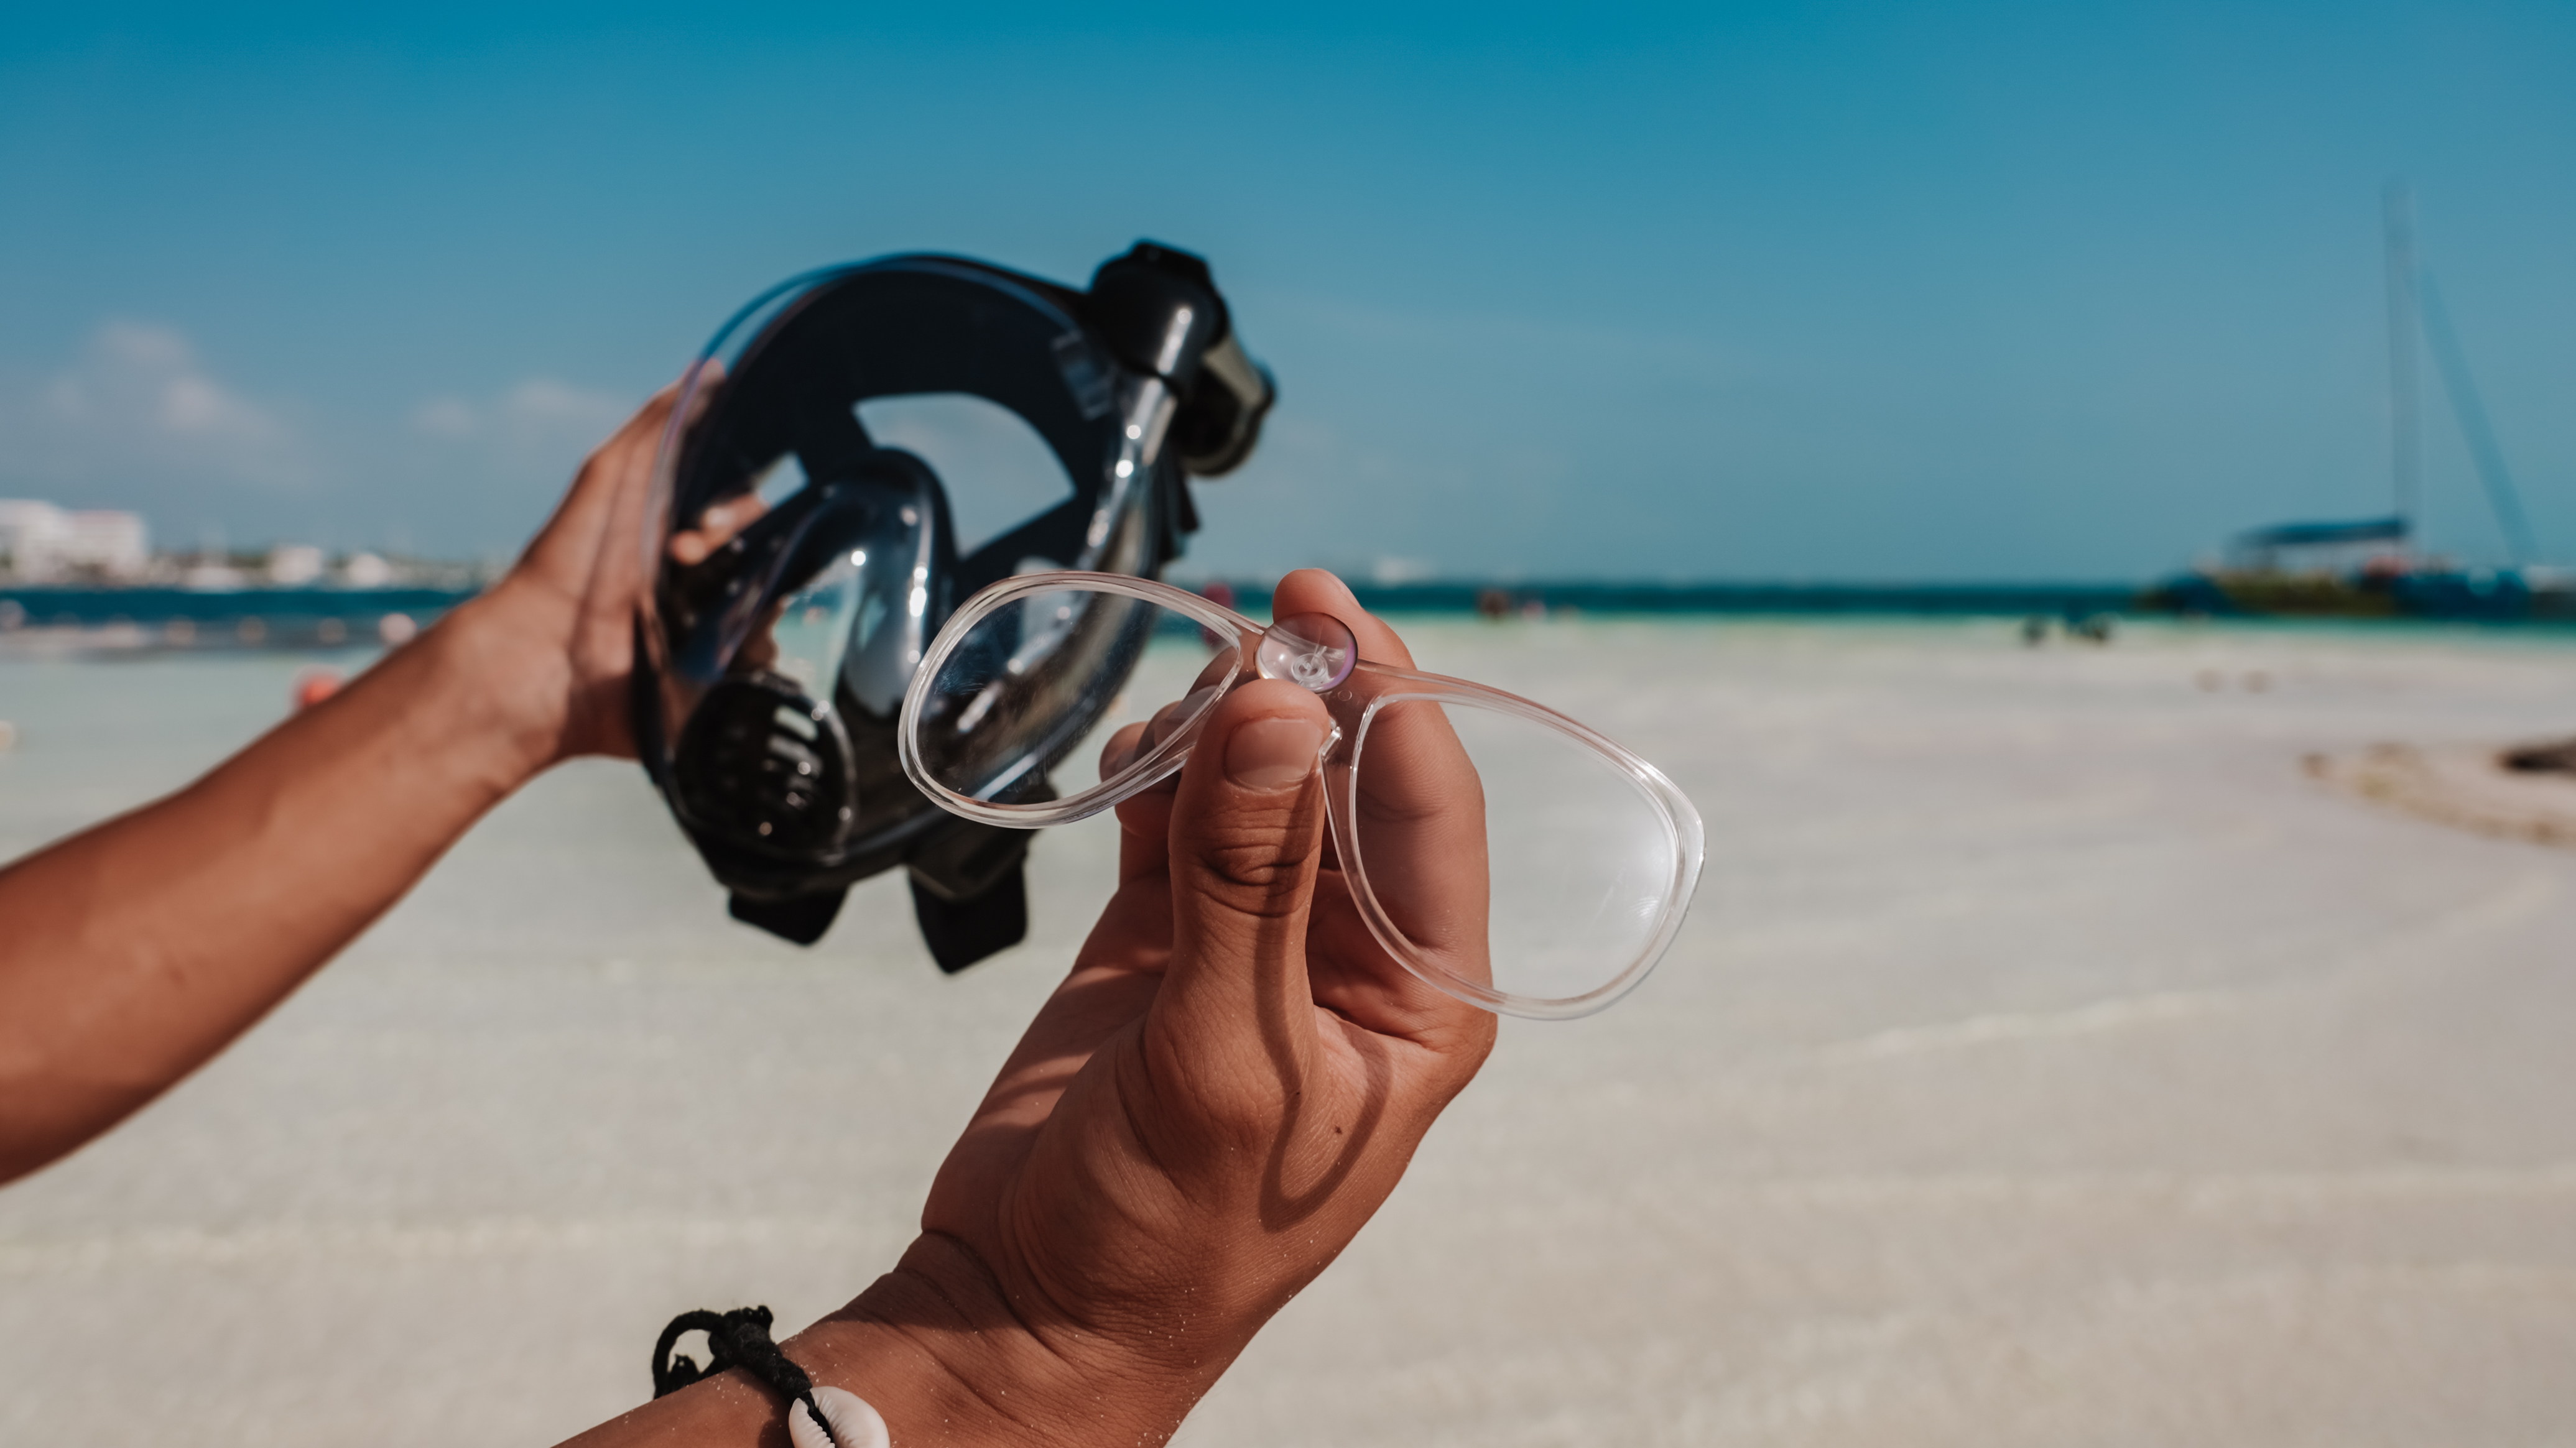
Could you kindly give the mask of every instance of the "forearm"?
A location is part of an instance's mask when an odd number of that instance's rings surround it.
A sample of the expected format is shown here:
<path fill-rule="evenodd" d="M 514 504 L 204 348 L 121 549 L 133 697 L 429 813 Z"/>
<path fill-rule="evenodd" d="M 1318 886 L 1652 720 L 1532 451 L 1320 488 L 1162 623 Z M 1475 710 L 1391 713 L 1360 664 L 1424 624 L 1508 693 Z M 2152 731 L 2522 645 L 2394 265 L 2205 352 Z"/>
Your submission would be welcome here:
<path fill-rule="evenodd" d="M 529 701 L 544 698 L 545 681 L 512 676 L 541 655 L 508 646 L 528 604 L 494 595 L 468 605 L 325 703 L 292 719 L 181 792 L 47 848 L 0 872 L 0 1182 L 22 1175 L 76 1148 L 181 1079 L 273 1007 L 397 900 L 474 821 L 544 763 L 552 741 Z"/>

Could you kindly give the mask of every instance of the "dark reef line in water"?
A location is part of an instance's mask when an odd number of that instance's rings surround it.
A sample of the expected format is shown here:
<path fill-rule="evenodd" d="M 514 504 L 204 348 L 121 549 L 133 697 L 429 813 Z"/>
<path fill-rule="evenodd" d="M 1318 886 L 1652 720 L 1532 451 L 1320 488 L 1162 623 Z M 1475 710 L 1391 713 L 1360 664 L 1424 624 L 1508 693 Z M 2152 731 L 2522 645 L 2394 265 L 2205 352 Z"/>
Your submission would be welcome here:
<path fill-rule="evenodd" d="M 1354 579 L 1352 588 L 1362 606 L 1379 613 L 1482 615 L 1496 618 L 1580 614 L 1619 616 L 1987 617 L 2076 623 L 2120 614 L 2246 614 L 2245 610 L 2191 606 L 2198 601 L 2118 583 L 1646 583 L 1588 580 L 1517 582 L 1444 581 L 1380 584 Z M 166 587 L 0 586 L 0 644 L 150 652 L 178 649 L 363 647 L 402 640 L 474 594 L 474 590 L 428 587 L 361 589 L 267 587 L 212 592 Z M 1267 583 L 1200 583 L 1199 588 L 1255 616 L 1267 612 L 1271 597 Z M 2534 611 L 2512 616 L 2463 609 L 2419 612 L 2418 620 L 2492 623 L 2565 622 Z"/>
<path fill-rule="evenodd" d="M 1620 614 L 1718 615 L 2049 616 L 2072 618 L 2127 611 L 2136 605 L 2140 591 L 2132 585 L 2091 583 L 2037 584 L 1636 583 L 1607 581 L 1431 582 L 1383 585 L 1354 580 L 1351 585 L 1361 604 L 1373 612 L 1517 614 L 1530 611 Z M 1233 587 L 1241 606 L 1258 611 L 1268 608 L 1268 587 L 1238 584 Z"/>
<path fill-rule="evenodd" d="M 13 640 L 37 648 L 58 644 L 89 651 L 140 652 L 242 648 L 326 649 L 399 643 L 473 593 L 469 590 L 430 588 L 337 589 L 321 588 L 255 588 L 214 592 L 165 587 L 0 586 L 0 645 Z"/>

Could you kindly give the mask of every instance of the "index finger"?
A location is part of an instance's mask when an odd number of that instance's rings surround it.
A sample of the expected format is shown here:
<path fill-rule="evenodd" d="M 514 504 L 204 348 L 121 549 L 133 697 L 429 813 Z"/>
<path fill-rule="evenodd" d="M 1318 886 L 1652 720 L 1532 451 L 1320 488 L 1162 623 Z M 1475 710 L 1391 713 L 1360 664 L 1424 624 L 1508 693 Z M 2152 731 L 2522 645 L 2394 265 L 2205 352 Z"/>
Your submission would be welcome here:
<path fill-rule="evenodd" d="M 1440 704 L 1424 700 L 1385 699 L 1404 690 L 1403 682 L 1361 670 L 1352 672 L 1332 710 L 1348 736 L 1356 734 L 1365 718 L 1366 738 L 1345 737 L 1325 769 L 1335 811 L 1336 863 L 1347 873 L 1354 862 L 1387 921 L 1435 967 L 1477 984 L 1491 983 L 1488 929 L 1491 901 L 1484 782 Z M 1321 570 L 1303 570 L 1285 577 L 1274 594 L 1274 618 L 1312 612 L 1328 613 L 1351 630 L 1363 660 L 1412 669 L 1413 655 L 1392 628 L 1364 610 L 1341 580 Z M 1394 968 L 1358 919 L 1332 922 L 1352 949 L 1366 949 Z M 1381 967 L 1373 984 L 1381 991 L 1396 984 Z M 1365 753 L 1367 767 L 1355 772 L 1353 763 Z"/>

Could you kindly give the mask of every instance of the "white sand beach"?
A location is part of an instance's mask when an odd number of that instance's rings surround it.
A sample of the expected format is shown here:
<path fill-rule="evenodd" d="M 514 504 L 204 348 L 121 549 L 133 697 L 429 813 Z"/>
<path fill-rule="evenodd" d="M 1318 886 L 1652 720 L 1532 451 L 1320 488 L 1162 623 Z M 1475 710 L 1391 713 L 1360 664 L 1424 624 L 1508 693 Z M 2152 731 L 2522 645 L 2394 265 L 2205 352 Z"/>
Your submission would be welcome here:
<path fill-rule="evenodd" d="M 2390 742 L 2440 751 L 2576 733 L 2576 638 L 2422 630 L 2134 626 L 2109 647 L 2021 648 L 2012 623 L 1622 622 L 1406 623 L 1423 663 L 1550 701 L 1664 764 L 1709 819 L 1711 864 L 1694 916 L 1654 979 L 1610 1013 L 1575 1023 L 1509 1022 L 1491 1066 L 1431 1137 L 1400 1192 L 1344 1259 L 1274 1323 L 1181 1434 L 1195 1448 L 1584 1445 L 2533 1444 L 2576 1431 L 2576 851 L 2454 828 L 2338 791 L 2301 762 Z M 231 1053 L 112 1136 L 0 1195 L 0 1443 L 544 1445 L 640 1400 L 655 1333 L 678 1310 L 765 1303 L 798 1326 L 864 1286 L 906 1242 L 929 1175 L 1020 1024 L 1063 969 L 1105 889 L 1107 821 L 1051 833 L 1035 846 L 1032 941 L 953 980 L 929 965 L 899 881 L 872 881 L 810 952 L 739 927 L 635 768 L 595 762 L 551 775 L 489 819 L 388 919 Z M 296 660 L 1 661 L 0 856 L 180 783 L 282 714 Z"/>

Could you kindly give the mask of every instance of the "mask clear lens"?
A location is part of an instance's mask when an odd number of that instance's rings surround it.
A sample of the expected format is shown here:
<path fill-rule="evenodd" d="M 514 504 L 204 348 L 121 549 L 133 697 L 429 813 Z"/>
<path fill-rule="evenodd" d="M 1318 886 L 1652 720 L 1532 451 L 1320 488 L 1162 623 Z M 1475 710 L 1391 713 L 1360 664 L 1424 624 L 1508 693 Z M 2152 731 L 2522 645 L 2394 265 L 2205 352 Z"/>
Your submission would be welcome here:
<path fill-rule="evenodd" d="M 957 392 L 875 397 L 858 403 L 855 410 L 860 424 L 876 447 L 901 449 L 922 459 L 939 478 L 973 484 L 953 490 L 950 497 L 956 551 L 962 556 L 1077 495 L 1076 483 L 1042 436 L 1019 414 L 984 398 Z"/>
<path fill-rule="evenodd" d="M 1200 618 L 1123 594 L 1076 586 L 1029 591 L 947 629 L 915 686 L 903 742 L 918 778 L 943 791 L 990 806 L 1033 805 L 1053 798 L 1034 787 L 1061 761 L 1070 760 L 1062 788 L 1088 780 L 1098 753 L 1118 729 L 1162 715 L 1158 737 L 1173 741 L 1195 727 L 1237 673 L 1234 635 L 1214 635 Z M 1047 808 L 1046 824 L 1079 817 L 1133 792 L 1132 775 L 1156 767 L 1157 750 L 1141 750 L 1120 775 Z M 1090 810 L 1076 807 L 1092 795 L 1100 799 Z"/>

